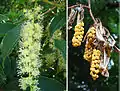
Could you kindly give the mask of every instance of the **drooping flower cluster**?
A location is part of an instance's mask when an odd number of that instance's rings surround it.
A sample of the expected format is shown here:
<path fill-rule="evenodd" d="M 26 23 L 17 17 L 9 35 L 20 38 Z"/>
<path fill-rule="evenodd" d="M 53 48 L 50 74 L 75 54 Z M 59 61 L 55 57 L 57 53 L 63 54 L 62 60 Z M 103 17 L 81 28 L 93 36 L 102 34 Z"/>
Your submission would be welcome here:
<path fill-rule="evenodd" d="M 90 68 L 90 75 L 92 76 L 93 80 L 95 80 L 99 77 L 98 74 L 100 71 L 100 61 L 101 51 L 95 48 L 94 42 L 93 41 L 95 40 L 96 36 L 96 28 L 94 27 L 90 27 L 87 33 L 87 37 L 86 42 L 84 55 L 84 59 L 88 61 L 88 63 L 89 61 L 91 65 Z"/>
<path fill-rule="evenodd" d="M 104 35 L 107 35 L 107 32 L 103 26 L 102 27 L 101 23 L 99 24 L 98 22 L 98 25 L 91 27 L 89 29 L 86 35 L 86 40 L 85 49 L 84 56 L 83 56 L 85 60 L 88 60 L 86 61 L 90 62 L 90 75 L 92 76 L 93 80 L 95 80 L 100 77 L 99 76 L 98 74 L 101 73 L 103 76 L 108 77 L 109 77 L 109 73 L 107 69 L 107 64 L 108 66 L 111 50 L 112 46 L 110 46 L 112 43 L 108 45 L 107 44 L 108 42 L 109 44 L 108 39 L 104 38 L 103 34 Z M 110 39 L 112 42 L 113 40 L 113 45 L 114 43 L 114 39 Z M 106 34 L 104 34 L 105 32 Z"/>
<path fill-rule="evenodd" d="M 21 89 L 26 90 L 28 86 L 31 90 L 32 91 L 39 91 L 39 89 L 37 85 L 38 85 L 38 79 L 39 73 L 40 75 L 39 69 L 41 65 L 41 61 L 39 57 L 40 53 L 39 53 L 41 49 L 41 43 L 40 43 L 42 35 L 42 28 L 43 28 L 41 24 L 42 17 L 41 17 L 39 13 L 40 13 L 41 7 L 37 7 L 32 10 L 24 10 L 24 14 L 27 19 L 28 19 L 22 26 L 21 33 L 20 33 L 19 50 L 19 54 L 18 67 L 17 65 L 18 69 L 18 75 L 20 76 L 19 83 L 19 87 L 20 85 Z"/>
<path fill-rule="evenodd" d="M 89 63 L 91 61 L 93 50 L 93 46 L 94 46 L 92 42 L 94 41 L 96 34 L 95 35 L 96 31 L 94 27 L 90 27 L 92 28 L 89 28 L 87 36 L 87 41 L 85 46 L 84 59 L 88 61 Z"/>
<path fill-rule="evenodd" d="M 84 23 L 83 21 L 81 22 L 75 26 L 75 31 L 74 29 L 75 33 L 72 40 L 72 44 L 75 48 L 76 47 L 80 46 L 83 38 L 84 32 L 84 27 L 83 29 Z"/>
<path fill-rule="evenodd" d="M 93 80 L 95 80 L 99 77 L 98 74 L 100 71 L 100 64 L 99 66 L 100 62 L 100 57 L 101 53 L 100 50 L 93 49 L 92 59 L 91 63 L 90 72 L 91 77 L 92 75 Z"/>

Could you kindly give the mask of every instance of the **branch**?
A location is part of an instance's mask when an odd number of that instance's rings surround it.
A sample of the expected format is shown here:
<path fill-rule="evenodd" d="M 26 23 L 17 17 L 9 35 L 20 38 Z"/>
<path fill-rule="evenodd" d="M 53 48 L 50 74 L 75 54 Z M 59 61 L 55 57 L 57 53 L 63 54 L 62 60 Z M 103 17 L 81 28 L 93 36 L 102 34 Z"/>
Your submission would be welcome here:
<path fill-rule="evenodd" d="M 51 8 L 42 14 L 44 15 L 48 13 L 56 8 L 56 6 L 55 6 Z"/>
<path fill-rule="evenodd" d="M 114 46 L 115 50 L 114 48 L 114 51 L 120 53 L 120 49 L 118 48 L 116 47 L 118 46 Z"/>
<path fill-rule="evenodd" d="M 80 4 L 76 4 L 78 5 L 73 5 L 68 7 L 68 9 L 75 8 L 75 7 L 79 7 L 80 5 Z M 82 6 L 81 7 L 89 9 L 89 7 L 85 5 L 81 5 Z"/>
<path fill-rule="evenodd" d="M 88 0 L 88 2 L 89 12 L 91 17 L 94 22 L 95 24 L 96 22 L 91 10 L 91 5 L 89 4 L 91 4 L 90 0 Z"/>
<path fill-rule="evenodd" d="M 42 0 L 42 1 L 51 5 L 53 5 L 57 7 L 60 7 L 61 5 L 51 1 L 47 0 Z"/>
<path fill-rule="evenodd" d="M 89 6 L 83 5 L 81 6 L 84 8 L 90 9 Z"/>
<path fill-rule="evenodd" d="M 78 5 L 73 5 L 69 7 L 67 8 L 69 9 L 74 8 L 80 6 Z"/>

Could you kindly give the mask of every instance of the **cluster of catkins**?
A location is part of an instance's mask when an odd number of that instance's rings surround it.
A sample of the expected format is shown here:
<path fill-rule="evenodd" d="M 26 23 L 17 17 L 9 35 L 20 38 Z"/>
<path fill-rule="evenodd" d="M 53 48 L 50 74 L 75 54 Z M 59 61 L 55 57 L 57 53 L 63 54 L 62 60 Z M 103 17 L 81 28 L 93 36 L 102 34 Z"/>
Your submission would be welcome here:
<path fill-rule="evenodd" d="M 92 76 L 93 80 L 95 80 L 99 77 L 98 74 L 100 71 L 100 61 L 101 51 L 95 47 L 94 42 L 94 41 L 96 38 L 96 28 L 94 27 L 90 27 L 87 33 L 87 37 L 86 42 L 84 55 L 84 59 L 91 63 L 90 70 L 90 75 Z"/>
<path fill-rule="evenodd" d="M 76 47 L 80 46 L 83 38 L 84 32 L 84 27 L 83 29 L 84 23 L 82 20 L 80 23 L 78 23 L 75 27 L 75 31 L 74 29 L 75 32 L 72 40 L 72 44 L 75 48 Z"/>
<path fill-rule="evenodd" d="M 87 33 L 87 38 L 85 47 L 84 58 L 86 60 L 89 62 L 91 62 L 90 73 L 91 77 L 92 75 L 93 80 L 96 80 L 99 76 L 98 75 L 100 67 L 99 64 L 100 66 L 100 57 L 101 53 L 100 50 L 94 48 L 93 40 L 94 41 L 96 37 L 96 31 L 95 27 L 90 27 Z"/>
<path fill-rule="evenodd" d="M 42 35 L 42 28 L 43 28 L 40 21 L 42 20 L 42 18 L 39 13 L 40 13 L 41 9 L 41 7 L 37 7 L 32 10 L 24 10 L 24 14 L 27 19 L 27 21 L 22 24 L 22 26 L 20 34 L 19 49 L 19 53 L 18 58 L 19 56 L 18 64 L 17 69 L 18 67 L 18 76 L 20 77 L 19 81 L 19 85 L 22 90 L 26 90 L 28 86 L 30 89 L 30 91 L 38 91 L 41 89 L 38 86 L 38 78 L 40 74 L 39 69 L 41 65 L 41 61 L 39 57 L 40 55 L 40 53 L 39 53 L 41 49 L 41 43 L 40 43 Z M 37 21 L 39 22 L 34 22 Z"/>
<path fill-rule="evenodd" d="M 101 53 L 100 50 L 94 48 L 96 47 L 94 46 L 93 41 L 95 40 L 96 36 L 96 31 L 95 27 L 90 27 L 87 33 L 87 36 L 85 48 L 84 56 L 83 56 L 85 60 L 88 60 L 86 61 L 91 62 L 90 73 L 91 77 L 92 75 L 93 80 L 96 80 L 99 76 L 98 77 L 99 70 L 100 66 L 99 68 L 100 62 L 100 57 Z"/>
<path fill-rule="evenodd" d="M 98 75 L 100 71 L 100 59 L 101 53 L 99 49 L 96 49 L 95 45 L 93 44 L 95 43 L 93 43 L 96 38 L 96 28 L 92 26 L 93 27 L 90 27 L 86 35 L 86 38 L 85 51 L 83 56 L 86 61 L 87 59 L 88 63 L 89 61 L 91 65 L 90 68 L 90 75 L 92 76 L 93 80 L 96 80 L 99 76 Z M 84 29 L 81 25 L 81 28 L 79 24 L 79 28 L 76 28 L 77 24 L 75 27 L 75 32 L 74 36 L 72 40 L 72 45 L 75 47 L 82 45 L 81 44 L 84 32 Z M 78 34 L 80 35 L 77 35 Z"/>
<path fill-rule="evenodd" d="M 96 32 L 94 27 L 92 27 L 88 30 L 87 35 L 87 39 L 85 47 L 84 58 L 86 60 L 90 62 L 92 57 L 92 51 L 94 46 L 92 42 L 93 42 L 95 38 Z"/>
<path fill-rule="evenodd" d="M 93 80 L 95 80 L 99 77 L 98 74 L 100 71 L 100 57 L 101 53 L 100 50 L 94 49 L 93 48 L 92 60 L 91 61 L 90 74 L 92 76 Z"/>

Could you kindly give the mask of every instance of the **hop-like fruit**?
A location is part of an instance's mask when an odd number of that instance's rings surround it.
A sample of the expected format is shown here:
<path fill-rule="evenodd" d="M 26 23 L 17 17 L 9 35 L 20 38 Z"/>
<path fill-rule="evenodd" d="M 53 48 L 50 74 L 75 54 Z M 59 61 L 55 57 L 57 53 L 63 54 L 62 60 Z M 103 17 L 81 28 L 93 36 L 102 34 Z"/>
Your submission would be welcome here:
<path fill-rule="evenodd" d="M 93 47 L 92 49 L 93 45 L 87 44 L 86 43 L 85 48 L 84 56 L 83 56 L 85 60 L 87 60 L 89 63 L 91 61 L 93 49 Z"/>
<path fill-rule="evenodd" d="M 96 30 L 95 27 L 90 27 L 92 28 L 89 28 L 87 35 L 88 33 L 87 38 L 89 44 L 93 42 L 95 38 L 96 34 Z"/>
<path fill-rule="evenodd" d="M 75 26 L 75 31 L 74 29 L 75 32 L 72 40 L 72 44 L 75 48 L 76 47 L 80 46 L 83 38 L 84 32 L 84 27 L 83 29 L 84 24 L 83 21 L 81 22 Z"/>
<path fill-rule="evenodd" d="M 99 77 L 98 74 L 100 71 L 100 65 L 99 67 L 100 61 L 100 57 L 101 53 L 100 50 L 94 49 L 93 50 L 92 58 L 90 70 L 90 75 L 92 76 L 93 80 L 95 80 Z"/>
<path fill-rule="evenodd" d="M 96 33 L 96 31 L 94 27 L 92 27 L 88 30 L 87 35 L 87 39 L 86 43 L 85 48 L 84 56 L 83 56 L 85 60 L 87 60 L 89 63 L 91 61 L 93 50 L 93 43 L 92 42 L 94 41 Z"/>

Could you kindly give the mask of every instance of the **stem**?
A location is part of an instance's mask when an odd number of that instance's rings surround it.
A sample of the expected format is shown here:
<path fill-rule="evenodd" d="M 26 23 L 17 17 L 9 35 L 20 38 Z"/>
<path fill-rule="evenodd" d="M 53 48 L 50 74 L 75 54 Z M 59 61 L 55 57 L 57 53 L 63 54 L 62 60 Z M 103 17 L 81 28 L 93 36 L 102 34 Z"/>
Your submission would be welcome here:
<path fill-rule="evenodd" d="M 115 50 L 114 48 L 115 52 L 116 52 L 120 53 L 120 49 L 116 46 L 114 46 Z"/>
<path fill-rule="evenodd" d="M 83 5 L 81 6 L 84 8 L 90 9 L 89 6 Z"/>
<path fill-rule="evenodd" d="M 80 4 L 78 5 L 73 5 L 67 8 L 69 9 L 74 8 L 80 6 Z M 90 9 L 89 8 L 89 6 L 83 5 L 81 6 L 84 8 Z"/>
<path fill-rule="evenodd" d="M 42 14 L 44 15 L 48 13 L 56 8 L 56 6 L 55 6 L 51 8 Z"/>
<path fill-rule="evenodd" d="M 42 0 L 43 2 L 53 5 L 53 3 L 47 0 Z"/>
<path fill-rule="evenodd" d="M 80 5 L 73 5 L 67 8 L 69 9 L 74 8 Z"/>
<path fill-rule="evenodd" d="M 54 2 L 52 2 L 48 0 L 42 0 L 42 1 L 51 5 L 53 5 L 57 7 L 61 7 L 61 4 L 58 4 Z"/>
<path fill-rule="evenodd" d="M 95 19 L 91 10 L 91 5 L 89 4 L 91 4 L 90 0 L 88 0 L 88 2 L 89 12 L 91 17 L 94 22 L 95 23 L 96 23 Z"/>

